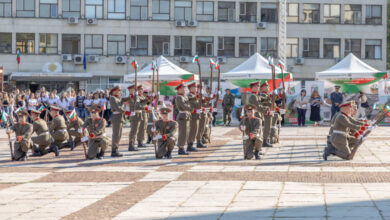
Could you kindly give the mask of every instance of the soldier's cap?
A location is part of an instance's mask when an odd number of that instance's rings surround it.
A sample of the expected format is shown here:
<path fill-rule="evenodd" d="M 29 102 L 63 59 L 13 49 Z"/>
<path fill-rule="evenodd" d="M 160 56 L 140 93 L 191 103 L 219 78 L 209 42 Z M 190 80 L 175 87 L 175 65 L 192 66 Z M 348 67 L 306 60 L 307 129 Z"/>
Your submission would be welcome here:
<path fill-rule="evenodd" d="M 196 86 L 196 82 L 192 82 L 188 84 L 187 87 L 189 88 L 193 86 Z"/>
<path fill-rule="evenodd" d="M 29 115 L 27 111 L 24 109 L 20 110 L 17 112 L 17 115 L 23 115 L 28 116 Z"/>
<path fill-rule="evenodd" d="M 59 111 L 62 109 L 56 106 L 51 106 L 50 109 L 52 111 Z"/>
<path fill-rule="evenodd" d="M 231 89 L 227 88 L 226 87 L 225 91 L 229 91 L 227 90 L 231 91 L 229 90 Z"/>
<path fill-rule="evenodd" d="M 265 82 L 262 84 L 261 84 L 260 88 L 264 87 L 265 86 L 269 86 L 268 82 L 267 81 Z"/>
<path fill-rule="evenodd" d="M 129 89 L 134 89 L 135 85 L 133 84 L 131 85 L 130 85 L 126 88 Z"/>
<path fill-rule="evenodd" d="M 122 89 L 120 87 L 120 86 L 121 85 L 118 85 L 114 87 L 109 91 L 112 92 Z"/>
<path fill-rule="evenodd" d="M 92 106 L 88 108 L 89 112 L 93 113 L 94 112 L 101 112 L 101 108 L 97 106 Z"/>
<path fill-rule="evenodd" d="M 161 108 L 160 111 L 161 114 L 167 114 L 173 111 L 169 108 Z"/>
<path fill-rule="evenodd" d="M 351 101 L 346 101 L 348 102 L 344 102 L 338 106 L 341 108 L 344 107 L 348 107 L 353 105 L 353 102 Z"/>
<path fill-rule="evenodd" d="M 340 88 L 340 86 L 339 85 L 335 85 L 335 88 Z"/>
<path fill-rule="evenodd" d="M 36 114 L 40 115 L 42 113 L 40 111 L 33 109 L 31 110 L 31 114 Z"/>
<path fill-rule="evenodd" d="M 246 110 L 256 110 L 256 106 L 252 104 L 247 104 L 245 107 Z"/>
<path fill-rule="evenodd" d="M 251 87 L 253 87 L 260 84 L 260 82 L 258 81 L 254 82 L 252 82 L 248 85 Z"/>
<path fill-rule="evenodd" d="M 70 114 L 74 111 L 72 110 L 67 110 L 66 109 L 65 114 Z"/>
<path fill-rule="evenodd" d="M 183 83 L 181 83 L 177 86 L 176 86 L 175 90 L 179 90 L 181 88 L 185 86 L 185 84 Z"/>
<path fill-rule="evenodd" d="M 143 84 L 139 85 L 138 84 L 137 89 L 143 89 L 143 85 L 141 85 Z"/>

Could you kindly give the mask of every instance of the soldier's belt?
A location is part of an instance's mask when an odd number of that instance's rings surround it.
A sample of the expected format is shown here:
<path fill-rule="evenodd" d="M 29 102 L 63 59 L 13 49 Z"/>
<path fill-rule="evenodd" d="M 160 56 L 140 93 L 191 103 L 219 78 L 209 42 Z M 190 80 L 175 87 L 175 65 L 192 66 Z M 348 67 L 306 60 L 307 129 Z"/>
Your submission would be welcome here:
<path fill-rule="evenodd" d="M 54 131 L 56 132 L 64 132 L 68 130 L 65 129 L 60 129 L 58 130 Z"/>
<path fill-rule="evenodd" d="M 106 133 L 101 134 L 103 135 L 96 136 L 93 138 L 102 138 L 106 137 Z"/>
<path fill-rule="evenodd" d="M 153 122 L 148 122 L 147 125 L 153 125 Z"/>
<path fill-rule="evenodd" d="M 41 133 L 38 135 L 49 134 L 49 131 L 45 131 Z"/>
<path fill-rule="evenodd" d="M 347 132 L 337 130 L 333 130 L 333 133 L 338 134 L 348 135 Z"/>
<path fill-rule="evenodd" d="M 111 112 L 114 114 L 122 114 L 122 112 Z"/>
<path fill-rule="evenodd" d="M 188 113 L 190 111 L 179 111 L 179 113 Z"/>

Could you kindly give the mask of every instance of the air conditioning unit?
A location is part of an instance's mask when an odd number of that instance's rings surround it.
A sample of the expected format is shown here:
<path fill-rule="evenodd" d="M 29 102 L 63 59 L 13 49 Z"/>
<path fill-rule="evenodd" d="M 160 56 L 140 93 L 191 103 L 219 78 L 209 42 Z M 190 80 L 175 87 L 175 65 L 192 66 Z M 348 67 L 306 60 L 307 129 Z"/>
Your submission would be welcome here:
<path fill-rule="evenodd" d="M 68 24 L 78 24 L 79 22 L 78 17 L 68 17 Z"/>
<path fill-rule="evenodd" d="M 70 54 L 63 54 L 62 56 L 62 60 L 65 61 L 72 61 L 72 55 Z"/>
<path fill-rule="evenodd" d="M 224 56 L 218 56 L 217 59 L 219 63 L 227 63 L 227 58 Z"/>
<path fill-rule="evenodd" d="M 116 56 L 116 64 L 125 64 L 127 61 L 127 57 L 125 56 Z"/>
<path fill-rule="evenodd" d="M 295 64 L 298 65 L 303 65 L 304 63 L 304 58 L 300 57 L 295 59 Z"/>
<path fill-rule="evenodd" d="M 95 55 L 88 55 L 87 57 L 87 61 L 91 63 L 94 63 L 99 62 L 99 56 Z"/>
<path fill-rule="evenodd" d="M 79 64 L 83 64 L 83 55 L 75 55 L 73 56 L 74 64 L 79 65 Z"/>
<path fill-rule="evenodd" d="M 186 25 L 186 21 L 182 20 L 176 20 L 175 22 L 175 26 L 178 27 L 185 27 Z"/>
<path fill-rule="evenodd" d="M 265 29 L 267 27 L 267 23 L 265 22 L 258 22 L 257 24 L 257 28 L 260 29 Z"/>
<path fill-rule="evenodd" d="M 193 27 L 197 27 L 198 25 L 198 21 L 197 20 L 193 20 L 188 22 L 188 26 Z"/>
<path fill-rule="evenodd" d="M 86 21 L 88 25 L 96 25 L 98 22 L 98 20 L 94 18 L 88 18 Z"/>
<path fill-rule="evenodd" d="M 179 60 L 181 64 L 182 63 L 187 63 L 191 62 L 191 57 L 185 56 L 180 56 Z"/>

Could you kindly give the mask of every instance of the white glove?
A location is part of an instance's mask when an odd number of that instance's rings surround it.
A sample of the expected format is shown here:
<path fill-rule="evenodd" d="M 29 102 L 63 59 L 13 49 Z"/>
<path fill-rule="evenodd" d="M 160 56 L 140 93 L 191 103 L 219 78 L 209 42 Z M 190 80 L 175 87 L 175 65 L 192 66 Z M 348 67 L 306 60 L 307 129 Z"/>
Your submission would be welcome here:
<path fill-rule="evenodd" d="M 130 116 L 135 116 L 135 112 L 133 111 L 134 112 L 130 112 Z"/>
<path fill-rule="evenodd" d="M 159 134 L 155 136 L 154 135 L 153 140 L 158 140 L 162 138 L 162 135 Z"/>
<path fill-rule="evenodd" d="M 358 137 L 359 141 L 364 141 L 365 139 L 363 135 L 361 135 Z"/>
<path fill-rule="evenodd" d="M 10 141 L 16 141 L 16 137 L 12 137 L 11 136 Z"/>
<path fill-rule="evenodd" d="M 376 129 L 376 125 L 372 126 L 368 126 L 367 130 L 372 131 L 375 127 Z"/>
<path fill-rule="evenodd" d="M 213 108 L 213 112 L 218 112 L 218 109 L 217 108 Z"/>
<path fill-rule="evenodd" d="M 151 132 L 155 132 L 156 131 L 155 127 L 152 127 L 151 130 Z"/>
<path fill-rule="evenodd" d="M 246 129 L 245 125 L 241 125 L 240 128 L 242 131 Z"/>
<path fill-rule="evenodd" d="M 286 110 L 284 109 L 280 109 L 280 114 L 285 114 Z"/>
<path fill-rule="evenodd" d="M 77 132 L 81 134 L 82 133 L 82 129 L 80 127 L 77 131 L 79 131 Z"/>
<path fill-rule="evenodd" d="M 82 143 L 83 142 L 84 143 L 88 141 L 88 137 L 86 136 L 85 136 L 80 139 Z"/>
<path fill-rule="evenodd" d="M 197 114 L 202 113 L 202 110 L 201 109 L 197 109 L 196 112 Z"/>
<path fill-rule="evenodd" d="M 246 135 L 245 135 L 243 136 L 242 137 L 243 140 L 248 140 L 250 138 Z"/>
<path fill-rule="evenodd" d="M 270 111 L 270 115 L 274 115 L 275 111 Z"/>

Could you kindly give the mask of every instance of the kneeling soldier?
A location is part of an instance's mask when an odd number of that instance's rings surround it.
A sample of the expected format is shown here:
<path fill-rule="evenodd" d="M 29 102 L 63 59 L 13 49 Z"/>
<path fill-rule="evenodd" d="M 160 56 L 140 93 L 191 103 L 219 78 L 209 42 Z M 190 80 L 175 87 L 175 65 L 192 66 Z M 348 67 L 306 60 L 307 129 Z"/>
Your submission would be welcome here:
<path fill-rule="evenodd" d="M 16 140 L 14 144 L 14 156 L 13 160 L 19 161 L 23 161 L 27 160 L 27 155 L 28 149 L 32 146 L 31 139 L 32 129 L 32 125 L 26 122 L 27 117 L 28 115 L 27 111 L 23 110 L 21 110 L 17 112 L 18 119 L 18 123 L 10 127 L 10 130 L 7 130 L 7 134 L 12 134 L 10 133 L 15 132 L 16 138 Z"/>
<path fill-rule="evenodd" d="M 69 139 L 69 135 L 67 131 L 67 128 L 66 123 L 64 117 L 59 114 L 60 108 L 53 106 L 50 109 L 50 115 L 51 115 L 53 119 L 50 123 L 49 127 L 49 131 L 52 137 L 52 142 L 51 147 L 54 152 L 56 152 L 56 148 L 60 149 L 64 147 L 65 147 L 66 144 L 70 146 L 72 148 L 73 143 L 68 143 Z M 58 156 L 58 154 L 55 155 Z"/>
<path fill-rule="evenodd" d="M 172 159 L 171 153 L 175 145 L 176 139 L 174 136 L 176 132 L 177 126 L 177 122 L 174 121 L 169 119 L 169 114 L 172 110 L 168 108 L 161 108 L 160 111 L 161 117 L 162 119 L 157 121 L 155 124 L 155 133 L 157 134 L 154 138 L 154 139 L 158 139 L 158 145 L 157 158 L 161 159 L 161 158 L 165 157 L 170 159 L 171 157 Z"/>
<path fill-rule="evenodd" d="M 65 111 L 66 116 L 68 120 L 67 125 L 67 129 L 71 140 L 73 135 L 74 139 L 73 137 L 73 146 L 75 147 L 81 144 L 81 138 L 87 135 L 87 132 L 82 130 L 82 126 L 84 123 L 84 121 L 80 118 L 79 118 L 74 110 L 67 110 L 69 111 Z M 73 150 L 73 148 L 70 149 Z"/>
<path fill-rule="evenodd" d="M 261 130 L 261 126 L 260 124 L 261 122 L 259 118 L 255 117 L 255 114 L 256 106 L 251 104 L 249 104 L 244 108 L 246 109 L 247 117 L 246 117 L 241 121 L 240 130 L 246 135 L 243 135 L 245 152 L 244 153 L 244 158 L 248 160 L 252 159 L 254 154 L 256 159 L 260 159 L 260 157 L 259 153 L 261 149 L 262 143 Z"/>
<path fill-rule="evenodd" d="M 105 131 L 106 123 L 104 119 L 100 117 L 99 113 L 100 113 L 101 109 L 98 107 L 91 107 L 90 110 L 89 108 L 91 117 L 87 119 L 85 123 L 81 126 L 87 129 L 89 134 L 87 158 L 91 160 L 95 158 L 100 159 L 104 158 L 105 149 L 106 151 L 107 144 L 105 136 Z"/>
<path fill-rule="evenodd" d="M 35 137 L 31 137 L 31 139 L 34 145 L 33 148 L 34 153 L 33 156 L 42 156 L 48 153 L 53 152 L 56 154 L 59 152 L 51 151 L 53 149 L 49 149 L 51 142 L 50 134 L 48 130 L 48 127 L 46 121 L 40 118 L 40 116 L 41 112 L 36 110 L 31 110 L 31 118 L 33 122 L 33 129 L 32 133 L 36 132 L 37 136 Z"/>

